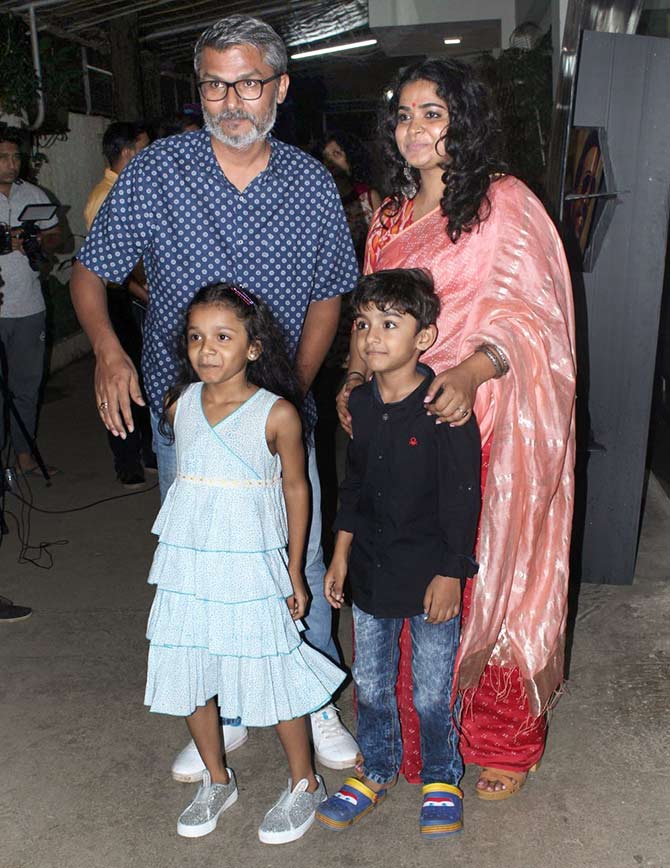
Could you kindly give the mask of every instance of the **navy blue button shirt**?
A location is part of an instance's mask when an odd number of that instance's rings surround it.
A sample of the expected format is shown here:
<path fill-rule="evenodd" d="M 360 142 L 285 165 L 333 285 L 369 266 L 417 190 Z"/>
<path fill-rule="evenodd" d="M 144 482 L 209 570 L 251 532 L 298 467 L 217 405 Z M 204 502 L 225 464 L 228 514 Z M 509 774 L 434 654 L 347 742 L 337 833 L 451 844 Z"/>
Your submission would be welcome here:
<path fill-rule="evenodd" d="M 183 311 L 198 289 L 213 282 L 231 281 L 251 290 L 266 301 L 284 329 L 290 353 L 295 354 L 309 303 L 352 291 L 358 275 L 358 267 L 341 200 L 331 176 L 320 163 L 294 147 L 272 138 L 269 165 L 241 193 L 226 178 L 214 156 L 209 133 L 204 130 L 161 139 L 137 155 L 122 173 L 99 212 L 77 259 L 101 278 L 121 283 L 142 256 L 148 283 L 150 300 L 146 319 L 142 368 L 151 408 L 160 413 L 165 392 L 173 382 L 176 370 L 175 341 L 183 326 Z M 309 426 L 315 422 L 315 408 L 310 397 L 304 411 Z"/>
<path fill-rule="evenodd" d="M 348 442 L 346 473 L 340 491 L 340 505 L 334 529 L 354 534 L 348 569 L 355 604 L 366 613 L 382 618 L 406 618 L 422 613 L 425 591 L 435 575 L 461 579 L 472 576 L 478 568 L 473 556 L 480 503 L 480 433 L 473 415 L 462 428 L 439 425 L 425 412 L 424 399 L 434 375 L 428 365 L 417 366 L 426 379 L 409 395 L 397 403 L 384 403 L 374 379 L 352 390 L 348 404 L 352 417 L 353 439 Z"/>

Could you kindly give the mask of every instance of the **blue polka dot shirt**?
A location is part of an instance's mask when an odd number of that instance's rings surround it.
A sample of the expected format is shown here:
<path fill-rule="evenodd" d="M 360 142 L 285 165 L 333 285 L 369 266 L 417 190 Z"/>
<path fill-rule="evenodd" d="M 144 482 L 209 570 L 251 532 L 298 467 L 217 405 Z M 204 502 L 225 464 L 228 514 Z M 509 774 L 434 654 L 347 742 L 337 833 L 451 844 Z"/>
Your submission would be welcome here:
<path fill-rule="evenodd" d="M 321 164 L 298 149 L 271 137 L 270 164 L 241 193 L 227 180 L 216 160 L 207 130 L 163 138 L 139 153 L 122 173 L 99 212 L 77 259 L 101 278 L 121 284 L 141 257 L 144 262 L 150 298 L 146 321 L 142 364 L 145 386 L 152 409 L 161 413 L 164 393 L 172 385 L 176 371 L 176 339 L 182 328 L 184 309 L 200 287 L 219 281 L 231 281 L 251 290 L 267 302 L 283 328 L 291 354 L 295 354 L 309 303 L 352 291 L 358 275 L 357 262 L 339 194 L 329 173 Z M 311 395 L 304 410 L 309 427 L 314 423 L 316 415 Z"/>

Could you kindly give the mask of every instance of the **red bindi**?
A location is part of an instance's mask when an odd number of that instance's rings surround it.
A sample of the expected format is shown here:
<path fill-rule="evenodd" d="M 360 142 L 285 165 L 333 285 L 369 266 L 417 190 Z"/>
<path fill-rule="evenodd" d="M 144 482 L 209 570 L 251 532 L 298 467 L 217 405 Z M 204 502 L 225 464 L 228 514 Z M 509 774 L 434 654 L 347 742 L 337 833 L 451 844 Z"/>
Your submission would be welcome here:
<path fill-rule="evenodd" d="M 418 105 L 414 102 L 412 102 L 411 105 L 412 108 L 416 108 L 416 105 Z"/>

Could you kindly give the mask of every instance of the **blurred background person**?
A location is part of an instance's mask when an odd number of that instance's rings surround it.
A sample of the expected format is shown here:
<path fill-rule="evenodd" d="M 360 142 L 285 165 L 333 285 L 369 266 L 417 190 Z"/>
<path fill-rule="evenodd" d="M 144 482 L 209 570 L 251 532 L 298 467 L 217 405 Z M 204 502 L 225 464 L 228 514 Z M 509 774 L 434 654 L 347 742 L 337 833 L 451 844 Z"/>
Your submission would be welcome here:
<path fill-rule="evenodd" d="M 339 131 L 333 131 L 325 138 L 320 157 L 333 176 L 341 197 L 359 263 L 362 267 L 365 251 L 365 244 L 372 216 L 381 203 L 381 196 L 371 185 L 371 172 L 369 156 L 363 143 L 354 135 Z"/>
<path fill-rule="evenodd" d="M 142 347 L 142 328 L 143 316 L 148 300 L 144 271 L 140 261 L 124 285 L 107 282 L 107 295 L 110 318 L 123 348 L 139 369 Z M 90 193 L 84 211 L 87 232 L 90 228 L 99 210 L 121 173 L 137 153 L 149 144 L 149 137 L 143 125 L 129 122 L 113 122 L 105 131 L 102 141 L 103 154 L 108 164 L 103 177 Z M 145 469 L 155 473 L 157 464 L 152 445 L 152 434 L 148 408 L 132 404 L 134 430 L 124 439 L 115 437 L 108 432 L 107 437 L 114 459 L 115 472 L 120 483 L 131 490 L 141 488 L 145 482 Z"/>
<path fill-rule="evenodd" d="M 324 549 L 329 556 L 333 545 L 332 526 L 336 515 L 338 484 L 336 461 L 336 434 L 338 423 L 335 401 L 347 364 L 352 318 L 348 294 L 343 297 L 338 329 L 332 345 L 314 384 L 313 390 L 318 410 L 318 420 L 315 432 L 317 460 L 322 487 L 323 538 Z M 370 160 L 364 144 L 353 134 L 332 130 L 325 138 L 322 146 L 317 149 L 316 155 L 331 172 L 341 198 L 359 266 L 362 267 L 368 230 L 373 215 L 381 201 L 379 193 L 371 186 Z"/>
<path fill-rule="evenodd" d="M 51 204 L 45 192 L 38 187 L 20 179 L 21 159 L 19 131 L 0 125 L 0 217 L 4 246 L 0 254 L 0 285 L 2 289 L 2 303 L 0 307 L 0 360 L 2 371 L 16 410 L 31 439 L 35 437 L 40 390 L 44 374 L 45 348 L 45 303 L 40 282 L 39 266 L 42 261 L 42 254 L 52 252 L 60 245 L 61 235 L 57 216 L 35 222 L 40 231 L 37 238 L 26 239 L 19 218 L 26 205 Z M 40 473 L 30 442 L 5 403 L 0 391 L 0 451 L 4 448 L 7 429 L 16 455 L 17 468 L 25 474 Z"/>
<path fill-rule="evenodd" d="M 185 106 L 184 111 L 165 123 L 161 130 L 161 137 L 165 137 L 177 134 L 196 131 L 202 129 L 203 125 L 203 120 L 202 113 L 199 106 Z"/>

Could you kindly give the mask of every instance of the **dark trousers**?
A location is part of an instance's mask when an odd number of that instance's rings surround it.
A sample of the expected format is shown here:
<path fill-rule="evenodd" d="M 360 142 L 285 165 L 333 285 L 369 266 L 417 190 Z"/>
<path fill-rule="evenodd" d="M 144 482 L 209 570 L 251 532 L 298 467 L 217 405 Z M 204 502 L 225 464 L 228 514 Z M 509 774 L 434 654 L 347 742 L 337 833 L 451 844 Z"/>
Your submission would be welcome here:
<path fill-rule="evenodd" d="M 44 374 L 45 336 L 45 311 L 24 317 L 8 318 L 0 318 L 0 359 L 3 375 L 14 400 L 14 405 L 30 435 L 34 437 L 35 433 L 40 389 Z M 4 448 L 6 432 L 10 431 L 11 441 L 16 452 L 31 453 L 31 448 L 17 423 L 14 415 L 5 404 L 0 390 L 0 448 Z"/>
<path fill-rule="evenodd" d="M 141 407 L 131 402 L 134 430 L 125 440 L 108 433 L 108 441 L 113 454 L 115 471 L 139 471 L 144 463 L 155 467 L 155 458 L 153 454 L 151 423 L 148 407 Z M 141 330 L 130 294 L 125 287 L 108 287 L 108 309 L 112 324 L 123 349 L 131 359 L 139 374 L 141 363 L 142 341 Z"/>

